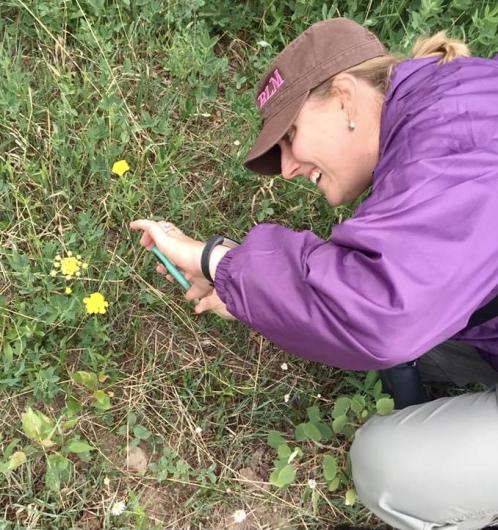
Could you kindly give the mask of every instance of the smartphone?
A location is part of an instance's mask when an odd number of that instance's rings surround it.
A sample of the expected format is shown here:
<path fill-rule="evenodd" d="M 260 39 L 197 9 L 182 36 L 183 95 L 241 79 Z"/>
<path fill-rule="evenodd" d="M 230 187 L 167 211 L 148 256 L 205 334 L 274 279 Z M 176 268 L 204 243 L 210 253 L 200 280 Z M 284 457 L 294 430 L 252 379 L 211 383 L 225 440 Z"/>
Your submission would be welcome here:
<path fill-rule="evenodd" d="M 155 246 L 150 249 L 157 259 L 166 269 L 171 276 L 186 290 L 190 289 L 190 284 L 167 257 L 162 254 L 160 250 Z"/>

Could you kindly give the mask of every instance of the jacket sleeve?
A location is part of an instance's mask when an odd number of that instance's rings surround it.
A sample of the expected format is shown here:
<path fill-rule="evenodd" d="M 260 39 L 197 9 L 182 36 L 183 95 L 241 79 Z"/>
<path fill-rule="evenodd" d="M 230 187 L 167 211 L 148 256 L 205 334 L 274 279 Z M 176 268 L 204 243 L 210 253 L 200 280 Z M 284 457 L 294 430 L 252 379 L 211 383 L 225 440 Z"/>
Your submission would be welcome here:
<path fill-rule="evenodd" d="M 282 348 L 306 358 L 346 369 L 382 369 L 416 358 L 465 327 L 469 317 L 498 283 L 498 153 L 476 150 L 472 152 L 425 158 L 388 171 L 376 180 L 378 187 L 354 217 L 335 227 L 331 239 L 323 240 L 308 231 L 296 232 L 280 226 L 265 224 L 253 227 L 239 247 L 228 252 L 218 265 L 215 280 L 216 290 L 230 312 Z M 391 194 L 391 182 L 395 177 L 398 189 Z M 423 182 L 418 189 L 412 182 Z"/>

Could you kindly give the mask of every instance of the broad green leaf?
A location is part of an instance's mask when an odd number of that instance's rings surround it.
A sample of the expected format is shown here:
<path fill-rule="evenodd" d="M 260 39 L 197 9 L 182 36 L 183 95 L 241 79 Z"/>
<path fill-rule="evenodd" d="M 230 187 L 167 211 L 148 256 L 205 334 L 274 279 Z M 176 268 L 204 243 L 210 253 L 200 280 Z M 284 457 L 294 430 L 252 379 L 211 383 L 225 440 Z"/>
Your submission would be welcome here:
<path fill-rule="evenodd" d="M 364 388 L 367 390 L 373 387 L 373 386 L 376 382 L 378 379 L 379 375 L 377 371 L 368 371 L 368 372 L 365 378 L 364 384 Z"/>
<path fill-rule="evenodd" d="M 351 424 L 349 423 L 345 425 L 342 430 L 342 434 L 348 438 L 352 438 L 354 436 L 355 432 L 355 427 Z"/>
<path fill-rule="evenodd" d="M 356 500 L 356 491 L 353 489 L 348 489 L 345 495 L 345 504 L 348 506 L 352 506 L 355 504 Z"/>
<path fill-rule="evenodd" d="M 382 398 L 376 401 L 376 409 L 378 414 L 381 415 L 387 415 L 391 413 L 394 409 L 394 400 L 391 398 Z"/>
<path fill-rule="evenodd" d="M 352 399 L 351 402 L 351 409 L 359 416 L 365 407 L 365 399 L 362 395 L 358 394 L 355 394 Z"/>
<path fill-rule="evenodd" d="M 348 411 L 350 407 L 351 403 L 351 399 L 349 397 L 345 396 L 341 396 L 336 400 L 332 413 L 332 417 L 335 418 L 345 415 Z"/>
<path fill-rule="evenodd" d="M 307 408 L 307 413 L 309 420 L 313 423 L 317 423 L 321 421 L 320 411 L 319 407 L 315 406 L 312 406 Z"/>
<path fill-rule="evenodd" d="M 81 403 L 80 405 L 79 401 L 72 397 L 70 397 L 66 400 L 66 404 L 64 409 L 63 410 L 63 414 L 69 418 L 71 418 L 80 412 L 81 408 Z"/>
<path fill-rule="evenodd" d="M 308 439 L 310 439 L 316 442 L 319 442 L 322 438 L 322 436 L 320 430 L 313 423 L 309 422 L 303 424 L 303 430 Z"/>
<path fill-rule="evenodd" d="M 29 406 L 25 413 L 21 414 L 22 420 L 22 424 L 23 430 L 27 437 L 47 448 L 55 445 L 51 438 L 54 431 L 54 424 L 52 420 L 40 411 L 35 411 Z"/>
<path fill-rule="evenodd" d="M 373 395 L 376 400 L 379 399 L 382 393 L 382 381 L 379 379 L 375 384 L 373 388 Z"/>
<path fill-rule="evenodd" d="M 133 432 L 135 437 L 145 440 L 149 438 L 150 437 L 152 433 L 141 425 L 135 425 L 133 428 Z"/>
<path fill-rule="evenodd" d="M 5 448 L 4 453 L 4 457 L 8 459 L 10 457 L 14 450 L 21 441 L 21 439 L 19 438 L 13 438 Z"/>
<path fill-rule="evenodd" d="M 348 422 L 348 418 L 346 415 L 342 415 L 335 418 L 332 423 L 332 428 L 335 433 L 341 433 Z"/>
<path fill-rule="evenodd" d="M 340 484 L 340 477 L 337 477 L 328 483 L 328 491 L 332 492 L 335 491 L 336 491 Z"/>
<path fill-rule="evenodd" d="M 117 431 L 119 435 L 120 434 L 127 434 L 128 432 L 128 426 L 125 424 L 119 427 Z"/>
<path fill-rule="evenodd" d="M 68 452 L 75 453 L 77 454 L 90 451 L 94 449 L 88 442 L 81 440 L 73 440 L 63 447 Z"/>
<path fill-rule="evenodd" d="M 277 451 L 278 455 L 279 458 L 287 460 L 291 454 L 291 450 L 289 446 L 286 444 L 282 444 L 278 447 Z"/>
<path fill-rule="evenodd" d="M 279 446 L 286 443 L 285 439 L 282 436 L 279 431 L 271 431 L 268 433 L 267 440 L 267 444 L 271 447 L 277 450 Z"/>
<path fill-rule="evenodd" d="M 127 416 L 128 422 L 128 423 L 130 427 L 136 424 L 137 420 L 137 418 L 136 414 L 132 411 L 130 411 Z"/>
<path fill-rule="evenodd" d="M 274 485 L 275 486 L 280 487 L 278 480 L 279 475 L 281 468 L 277 468 L 271 472 L 269 479 L 270 483 Z"/>
<path fill-rule="evenodd" d="M 319 430 L 322 436 L 322 441 L 326 441 L 330 440 L 333 434 L 332 429 L 326 424 L 322 422 L 320 422 L 315 424 L 316 426 Z"/>
<path fill-rule="evenodd" d="M 93 396 L 95 400 L 93 404 L 93 406 L 99 410 L 105 411 L 110 409 L 112 405 L 111 406 L 110 397 L 102 390 L 98 390 L 94 392 Z"/>
<path fill-rule="evenodd" d="M 307 440 L 307 437 L 304 431 L 304 423 L 303 423 L 296 425 L 294 436 L 296 441 L 300 442 L 301 441 Z"/>
<path fill-rule="evenodd" d="M 27 437 L 34 441 L 38 441 L 41 437 L 42 421 L 31 407 L 27 407 L 29 408 L 21 415 L 22 421 L 22 426 L 23 430 Z"/>
<path fill-rule="evenodd" d="M 294 468 L 290 463 L 278 471 L 279 472 L 275 476 L 273 472 L 269 480 L 276 486 L 282 488 L 287 486 L 293 483 L 295 479 L 296 472 Z"/>
<path fill-rule="evenodd" d="M 330 455 L 325 455 L 323 461 L 323 474 L 326 481 L 329 482 L 335 479 L 337 471 L 337 465 L 336 461 L 334 457 Z"/>
<path fill-rule="evenodd" d="M 69 479 L 69 467 L 70 461 L 62 455 L 56 453 L 48 455 L 45 476 L 45 483 L 47 488 L 56 492 L 60 490 L 61 481 Z"/>
<path fill-rule="evenodd" d="M 96 391 L 98 384 L 97 375 L 92 372 L 81 371 L 77 371 L 70 374 L 71 379 L 76 383 L 81 385 L 92 391 Z"/>
<path fill-rule="evenodd" d="M 78 417 L 67 420 L 63 424 L 63 429 L 64 431 L 72 429 L 78 422 L 80 418 Z"/>
<path fill-rule="evenodd" d="M 8 462 L 8 470 L 13 470 L 20 466 L 24 464 L 27 460 L 26 454 L 22 451 L 18 451 L 14 453 L 13 453 L 9 459 Z"/>

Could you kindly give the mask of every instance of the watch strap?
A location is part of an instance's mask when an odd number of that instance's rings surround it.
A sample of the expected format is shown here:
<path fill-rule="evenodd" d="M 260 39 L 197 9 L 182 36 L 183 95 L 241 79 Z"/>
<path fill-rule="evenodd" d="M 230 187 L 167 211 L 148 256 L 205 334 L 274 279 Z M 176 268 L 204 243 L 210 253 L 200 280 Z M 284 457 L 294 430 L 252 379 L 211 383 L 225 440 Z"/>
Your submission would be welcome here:
<path fill-rule="evenodd" d="M 211 276 L 209 267 L 210 259 L 211 254 L 214 247 L 218 245 L 223 243 L 225 239 L 224 236 L 218 235 L 214 235 L 207 241 L 201 255 L 201 270 L 205 278 L 212 284 L 214 283 L 213 279 Z"/>

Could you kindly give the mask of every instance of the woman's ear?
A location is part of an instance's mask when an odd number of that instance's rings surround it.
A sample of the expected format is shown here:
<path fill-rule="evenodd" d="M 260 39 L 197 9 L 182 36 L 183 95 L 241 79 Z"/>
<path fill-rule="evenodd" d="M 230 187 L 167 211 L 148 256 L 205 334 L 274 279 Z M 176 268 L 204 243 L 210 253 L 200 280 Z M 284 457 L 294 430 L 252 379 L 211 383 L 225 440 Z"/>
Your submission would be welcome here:
<path fill-rule="evenodd" d="M 354 118 L 355 99 L 357 94 L 358 82 L 354 76 L 346 73 L 340 73 L 335 77 L 331 87 L 331 95 L 339 100 L 341 110 L 345 111 L 347 119 L 349 120 Z"/>
<path fill-rule="evenodd" d="M 358 88 L 358 80 L 350 74 L 341 73 L 336 75 L 332 84 L 330 88 L 331 90 L 331 96 L 338 97 L 341 104 L 345 106 L 350 105 L 354 102 Z"/>

